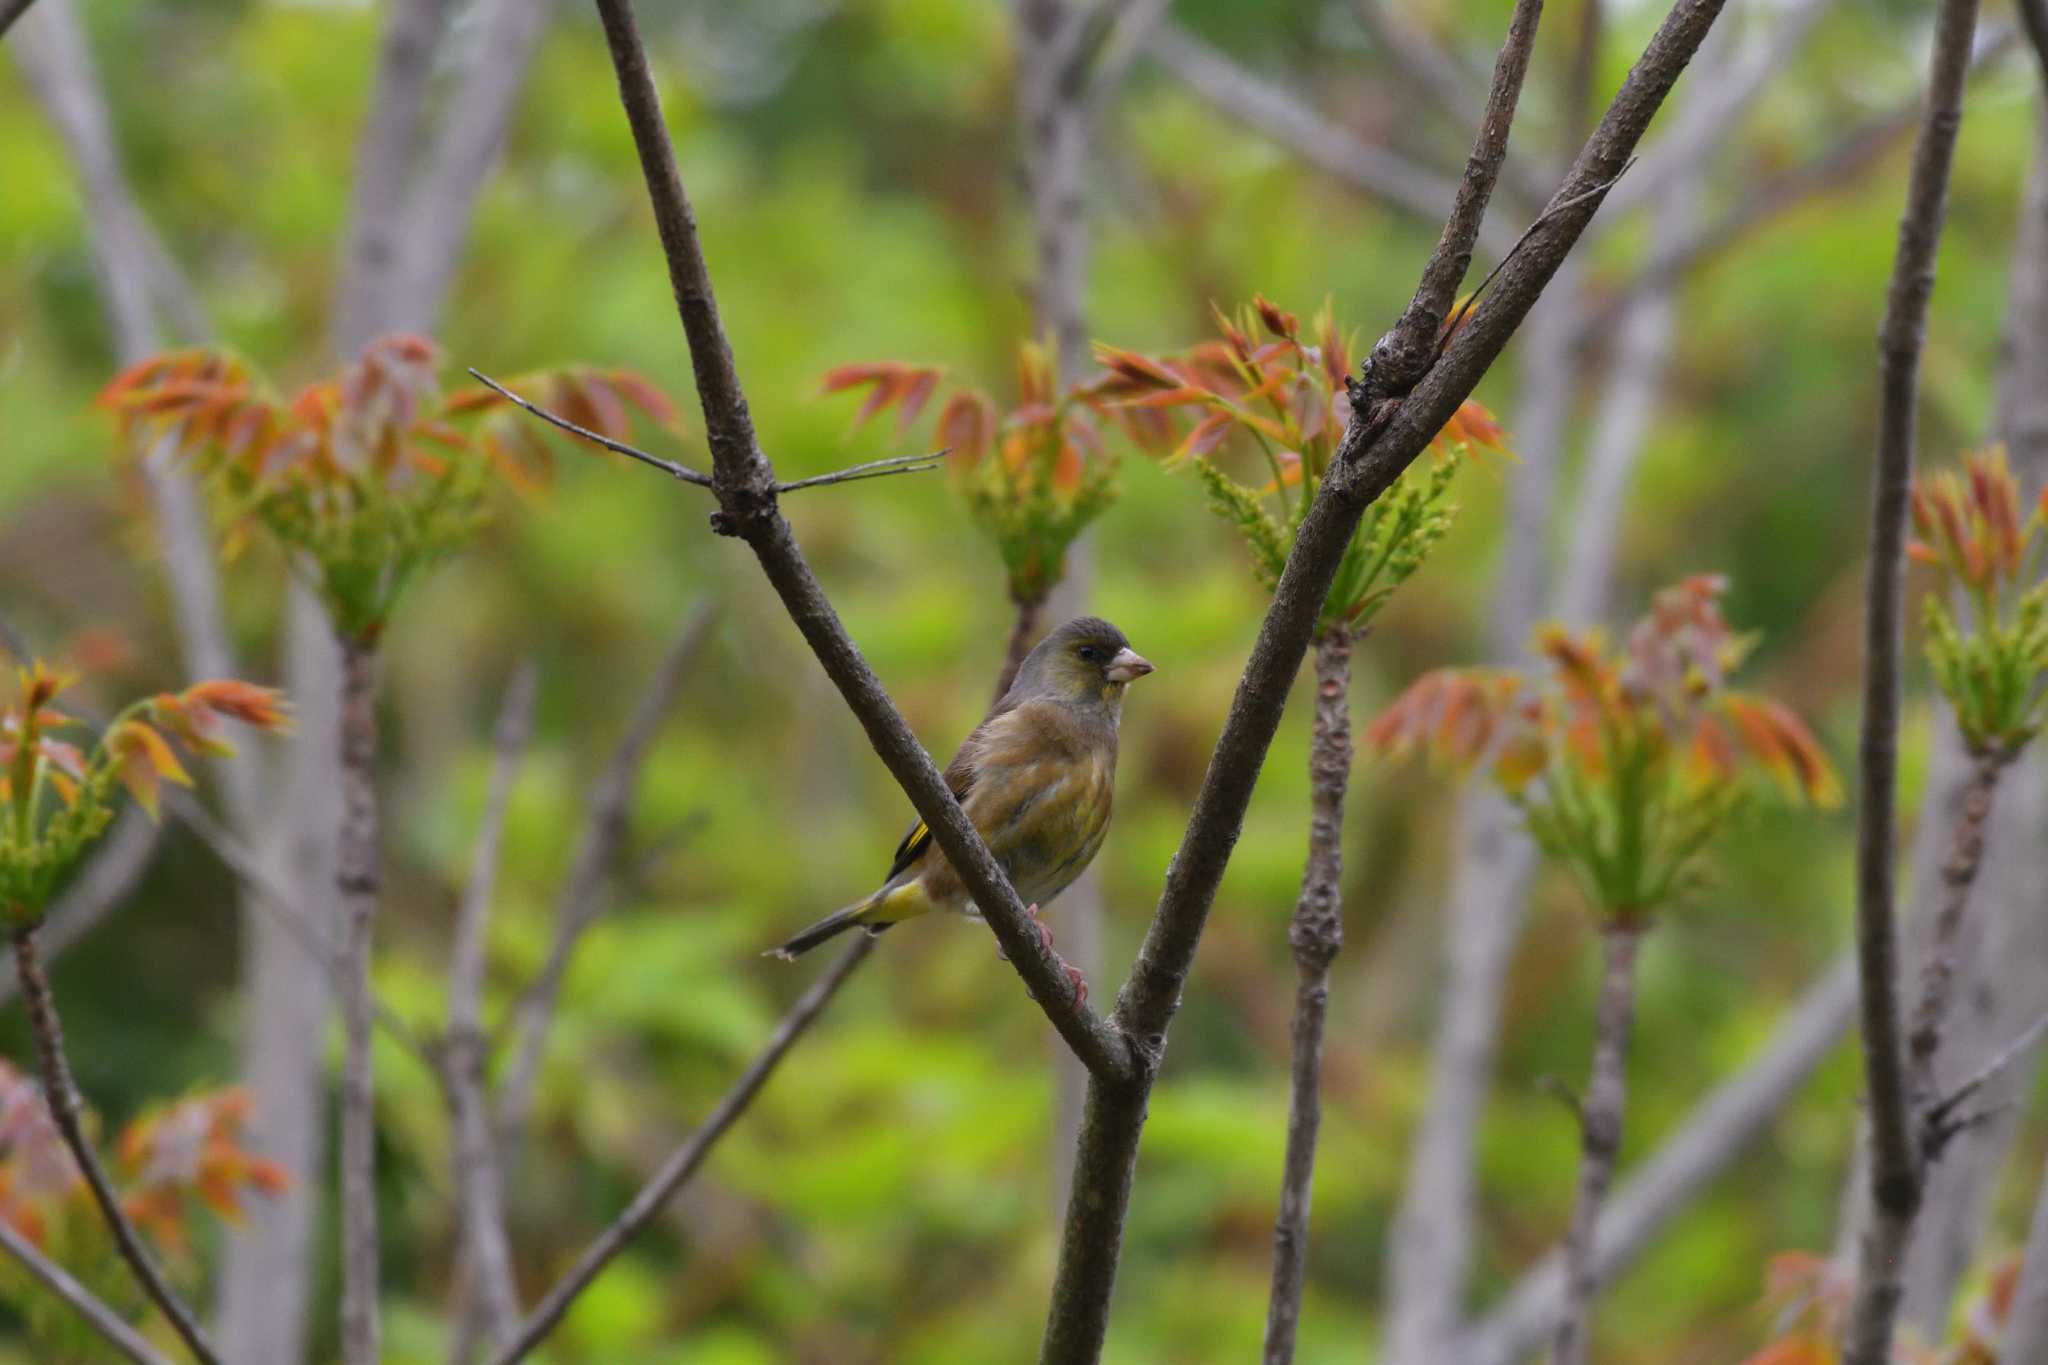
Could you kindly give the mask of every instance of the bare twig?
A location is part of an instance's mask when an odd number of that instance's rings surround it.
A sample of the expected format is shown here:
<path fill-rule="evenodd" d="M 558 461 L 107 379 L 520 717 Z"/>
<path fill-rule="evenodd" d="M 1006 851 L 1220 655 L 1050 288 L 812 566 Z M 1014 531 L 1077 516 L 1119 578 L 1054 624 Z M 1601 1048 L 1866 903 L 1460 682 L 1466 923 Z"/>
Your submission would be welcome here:
<path fill-rule="evenodd" d="M 693 1135 L 670 1156 L 613 1223 L 598 1236 L 527 1317 L 512 1340 L 493 1359 L 493 1365 L 513 1365 L 534 1350 L 556 1326 L 573 1302 L 659 1213 L 675 1192 L 694 1174 L 710 1150 L 752 1102 L 782 1058 L 820 1014 L 849 975 L 872 950 L 874 939 L 861 934 L 785 1015 L 765 1047 Z"/>
<path fill-rule="evenodd" d="M 2037 1019 L 1971 1074 L 1928 1104 L 1924 1118 L 1930 1148 L 1937 1150 L 1941 1139 L 1952 1130 L 1965 1104 L 2029 1053 L 2048 1033 L 2048 1014 Z"/>
<path fill-rule="evenodd" d="M 1589 1352 L 1591 1302 L 1598 1283 L 1594 1263 L 1594 1240 L 1599 1214 L 1619 1156 L 1626 1096 L 1626 1064 L 1635 1006 L 1635 963 L 1643 931 L 1640 923 L 1624 921 L 1602 925 L 1603 973 L 1595 1030 L 1595 1050 L 1590 1083 L 1580 1113 L 1582 1151 L 1575 1202 L 1565 1245 L 1566 1291 L 1551 1353 L 1551 1365 L 1583 1365 Z"/>
<path fill-rule="evenodd" d="M 43 1253 L 6 1220 L 0 1218 L 0 1249 L 15 1259 L 22 1269 L 77 1313 L 98 1335 L 136 1365 L 169 1365 L 168 1359 L 156 1351 L 125 1319 Z"/>
<path fill-rule="evenodd" d="M 719 504 L 712 529 L 746 541 L 793 619 L 955 869 L 1032 996 L 1076 1053 L 1098 1074 L 1130 1074 L 1134 1062 L 1122 1039 L 1082 1004 L 1062 964 L 1037 932 L 1018 897 L 927 754 L 903 721 L 821 590 L 776 503 L 774 468 L 760 450 L 719 314 L 688 199 L 679 176 L 651 74 L 628 0 L 598 0 L 629 124 L 634 134 L 691 354 L 713 460 L 713 483 Z"/>
<path fill-rule="evenodd" d="M 468 367 L 468 373 L 493 391 L 529 413 L 552 425 L 601 447 L 661 470 L 679 481 L 707 488 L 712 486 L 712 478 L 696 470 L 651 454 L 628 444 L 614 440 L 550 412 L 515 393 L 473 367 Z"/>
<path fill-rule="evenodd" d="M 1957 972 L 1962 922 L 1983 857 L 1984 844 L 1997 784 L 2010 756 L 2002 752 L 1974 755 L 1974 766 L 1953 831 L 1951 849 L 1942 869 L 1944 892 L 1921 965 L 1919 995 L 1906 1039 L 1909 1092 L 1916 1104 L 1931 1105 L 1937 1093 L 1934 1066 Z"/>
<path fill-rule="evenodd" d="M 1266 1365 L 1288 1365 L 1294 1357 L 1306 1271 L 1307 1239 L 1321 1106 L 1322 1045 L 1328 1002 L 1330 965 L 1342 946 L 1342 822 L 1352 758 L 1348 689 L 1353 635 L 1341 623 L 1318 635 L 1315 652 L 1316 699 L 1310 747 L 1311 805 L 1309 849 L 1289 935 L 1297 972 L 1297 990 L 1291 1033 L 1290 1105 L 1286 1154 L 1275 1229 L 1273 1269 L 1263 1358 Z"/>
<path fill-rule="evenodd" d="M 1406 395 L 1427 370 L 1440 349 L 1457 289 L 1467 273 L 1488 204 L 1506 158 L 1508 141 L 1543 7 L 1542 0 L 1517 0 L 1509 21 L 1508 34 L 1496 59 L 1487 104 L 1449 215 L 1415 293 L 1397 323 L 1374 344 L 1364 370 L 1363 397 L 1369 405 Z M 1571 206 L 1573 200 L 1560 193 L 1537 222 Z M 1529 238 L 1526 232 L 1501 260 L 1504 267 Z"/>
<path fill-rule="evenodd" d="M 17 925 L 11 932 L 14 959 L 31 1030 L 34 1037 L 45 1096 L 51 1116 L 80 1171 L 123 1260 L 127 1262 L 148 1298 L 161 1310 L 195 1359 L 205 1365 L 220 1365 L 220 1359 L 192 1313 L 170 1285 L 128 1217 L 82 1123 L 79 1098 L 64 1049 L 62 1029 L 50 986 L 39 958 L 32 925 Z"/>
<path fill-rule="evenodd" d="M 1858 1279 L 1844 1338 L 1845 1365 L 1886 1365 L 1902 1290 L 1901 1261 L 1921 1199 L 1924 1166 L 1913 1129 L 1909 1074 L 1902 1048 L 1893 856 L 1896 787 L 1905 521 L 1912 471 L 1918 368 L 1976 19 L 1976 0 L 1942 0 L 1937 21 L 1925 117 L 1916 144 L 1880 341 L 1882 393 L 1872 507 L 1870 567 L 1868 572 L 1858 822 L 1857 929 L 1864 1056 L 1871 1135 L 1873 1208 L 1860 1247 Z"/>
<path fill-rule="evenodd" d="M 463 1278 L 476 1311 L 463 1313 L 451 1359 L 461 1362 L 469 1360 L 471 1333 L 479 1328 L 492 1346 L 502 1343 L 517 1326 L 520 1312 L 502 1203 L 502 1176 L 486 1084 L 487 1041 L 481 1023 L 489 921 L 495 896 L 505 821 L 518 770 L 531 734 L 537 675 L 530 663 L 515 673 L 502 704 L 495 739 L 495 759 L 489 791 L 475 842 L 471 868 L 458 905 L 450 972 L 448 1021 L 441 1077 L 455 1135 L 453 1158 L 460 1208 Z"/>
<path fill-rule="evenodd" d="M 1400 79 L 1424 96 L 1444 119 L 1461 129 L 1477 124 L 1482 112 L 1480 101 L 1472 93 L 1478 85 L 1479 73 L 1463 60 L 1459 51 L 1442 44 L 1404 12 L 1397 0 L 1354 0 L 1352 8 L 1374 42 L 1384 49 Z"/>
<path fill-rule="evenodd" d="M 338 847 L 337 878 L 343 917 L 339 958 L 342 966 L 341 1011 L 344 1028 L 344 1056 L 340 1095 L 340 1212 L 342 1251 L 341 1348 L 344 1365 L 377 1365 L 379 1354 L 379 1255 L 375 1176 L 376 1115 L 372 1061 L 373 997 L 370 979 L 380 881 L 375 766 L 377 741 L 374 650 L 359 640 L 343 639 L 340 733 L 342 818 Z"/>
<path fill-rule="evenodd" d="M 468 372 L 482 383 L 532 415 L 564 431 L 659 470 L 680 481 L 709 489 L 714 484 L 710 476 L 590 430 L 524 399 L 472 367 Z M 925 472 L 941 467 L 946 449 L 935 452 L 886 457 L 830 473 L 773 485 L 777 494 L 808 488 L 900 474 Z"/>
<path fill-rule="evenodd" d="M 507 1149 L 516 1143 L 525 1126 L 560 989 L 577 942 L 602 909 L 605 887 L 629 831 L 630 808 L 648 753 L 683 684 L 709 636 L 718 611 L 708 599 L 691 606 L 678 633 L 634 707 L 619 742 L 586 796 L 584 820 L 567 876 L 555 901 L 555 934 L 542 969 L 516 1003 L 504 1026 L 512 1032 L 512 1057 L 498 1090 L 498 1121 Z"/>
<path fill-rule="evenodd" d="M 1837 1046 L 1855 1017 L 1856 991 L 1854 959 L 1844 956 L 1802 995 L 1754 1061 L 1696 1105 L 1682 1123 L 1603 1205 L 1595 1230 L 1591 1262 L 1596 1285 L 1608 1283 L 1653 1244 L 1654 1237 L 1763 1134 L 1774 1117 Z M 1553 1251 L 1525 1273 L 1501 1304 L 1445 1353 L 1463 1365 L 1516 1365 L 1554 1332 L 1564 1302 L 1566 1279 L 1563 1253 Z"/>

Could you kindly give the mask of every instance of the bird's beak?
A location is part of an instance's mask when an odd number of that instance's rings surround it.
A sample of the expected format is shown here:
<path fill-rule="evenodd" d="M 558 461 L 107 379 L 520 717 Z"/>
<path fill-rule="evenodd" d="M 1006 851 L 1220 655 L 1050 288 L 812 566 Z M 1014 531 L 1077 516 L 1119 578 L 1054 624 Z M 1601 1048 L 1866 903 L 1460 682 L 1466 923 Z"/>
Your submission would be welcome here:
<path fill-rule="evenodd" d="M 1154 671 L 1154 665 L 1126 646 L 1113 658 L 1105 674 L 1109 681 L 1120 684 L 1127 683 Z"/>

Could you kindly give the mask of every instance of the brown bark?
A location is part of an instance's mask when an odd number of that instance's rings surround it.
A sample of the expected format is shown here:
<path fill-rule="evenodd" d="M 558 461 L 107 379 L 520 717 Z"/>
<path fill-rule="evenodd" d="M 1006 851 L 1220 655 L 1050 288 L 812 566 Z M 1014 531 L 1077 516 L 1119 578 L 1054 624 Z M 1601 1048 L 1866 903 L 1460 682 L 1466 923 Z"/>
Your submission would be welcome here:
<path fill-rule="evenodd" d="M 1635 966 L 1644 926 L 1635 920 L 1618 920 L 1602 927 L 1603 971 L 1597 1014 L 1591 1079 L 1580 1114 L 1582 1150 L 1574 1208 L 1566 1242 L 1566 1295 L 1551 1354 L 1552 1365 L 1584 1365 L 1589 1350 L 1591 1305 L 1597 1284 L 1594 1239 L 1601 1209 L 1613 1177 L 1621 1146 L 1626 1095 L 1626 1064 L 1635 1006 Z"/>
<path fill-rule="evenodd" d="M 1352 762 L 1348 690 L 1353 636 L 1346 626 L 1326 629 L 1316 640 L 1315 669 L 1316 698 L 1310 746 L 1311 810 L 1309 845 L 1301 890 L 1288 932 L 1298 979 L 1291 1033 L 1292 1048 L 1288 1137 L 1275 1231 L 1273 1269 L 1263 1357 L 1267 1365 L 1288 1365 L 1294 1357 L 1306 1271 L 1307 1242 L 1317 1142 L 1321 1118 L 1321 1075 L 1330 965 L 1342 947 L 1342 831 L 1344 806 Z"/>
<path fill-rule="evenodd" d="M 1888 1365 L 1902 1289 L 1902 1261 L 1922 1196 L 1925 1166 L 1914 1129 L 1907 1065 L 1902 1048 L 1894 857 L 1905 525 L 1912 472 L 1919 361 L 1946 201 L 1977 14 L 1977 0 L 1942 0 L 1937 19 L 1926 110 L 1916 142 L 1880 340 L 1881 403 L 1872 500 L 1870 565 L 1866 582 L 1866 627 L 1858 805 L 1857 930 L 1865 1072 L 1871 1137 L 1872 1209 L 1861 1240 L 1857 1283 L 1844 1334 L 1845 1365 Z"/>
<path fill-rule="evenodd" d="M 993 693 L 992 702 L 998 702 L 1008 693 L 1024 660 L 1036 642 L 1040 629 L 1044 603 L 1035 602 L 1015 602 L 1015 614 L 1004 657 Z"/>
<path fill-rule="evenodd" d="M 374 1016 L 370 979 L 380 875 L 374 768 L 377 747 L 374 650 L 361 640 L 343 639 L 340 728 L 341 816 L 336 876 L 342 915 L 342 943 L 344 1058 L 340 1096 L 341 1348 L 344 1365 L 377 1365 L 379 1350 L 378 1292 L 379 1256 L 375 1166 L 375 1105 L 372 1051 Z"/>
<path fill-rule="evenodd" d="M 1970 894 L 1982 862 L 1986 834 L 1997 783 L 2007 760 L 2002 754 L 1978 755 L 1953 832 L 1949 855 L 1941 870 L 1944 894 L 1934 921 L 1927 952 L 1921 966 L 1918 998 L 1907 1040 L 1908 1092 L 1923 1107 L 1938 1096 L 1934 1065 L 1958 970 L 1961 932 Z"/>

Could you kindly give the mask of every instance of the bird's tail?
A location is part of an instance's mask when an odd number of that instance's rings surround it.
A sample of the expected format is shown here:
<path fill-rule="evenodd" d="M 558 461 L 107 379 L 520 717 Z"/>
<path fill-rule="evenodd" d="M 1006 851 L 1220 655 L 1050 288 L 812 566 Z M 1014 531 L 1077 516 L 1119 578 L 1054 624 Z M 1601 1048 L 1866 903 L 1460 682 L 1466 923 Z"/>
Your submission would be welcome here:
<path fill-rule="evenodd" d="M 872 935 L 889 926 L 888 921 L 870 922 L 867 918 L 876 905 L 876 898 L 870 898 L 835 912 L 800 932 L 765 955 L 785 961 L 790 961 L 844 932 L 859 927 L 865 927 Z"/>
<path fill-rule="evenodd" d="M 935 908 L 920 880 L 885 886 L 866 899 L 833 913 L 802 931 L 765 955 L 789 961 L 849 929 L 861 928 L 871 935 L 877 935 L 895 923 L 924 913 Z"/>

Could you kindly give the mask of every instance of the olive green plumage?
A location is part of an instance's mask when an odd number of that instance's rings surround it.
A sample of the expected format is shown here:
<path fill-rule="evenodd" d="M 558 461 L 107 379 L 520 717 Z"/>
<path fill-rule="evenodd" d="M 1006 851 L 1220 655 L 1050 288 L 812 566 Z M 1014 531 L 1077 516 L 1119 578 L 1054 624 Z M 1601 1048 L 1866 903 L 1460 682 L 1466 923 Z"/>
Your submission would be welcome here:
<path fill-rule="evenodd" d="M 1048 903 L 1079 876 L 1099 850 L 1110 822 L 1121 703 L 1127 683 L 1152 671 L 1115 626 L 1099 618 L 1082 616 L 1050 632 L 1024 660 L 1011 687 L 963 743 L 944 773 L 948 785 L 1027 905 Z M 956 873 L 919 819 L 899 843 L 890 872 L 875 893 L 798 933 L 771 954 L 788 960 L 855 926 L 876 934 L 895 923 L 936 910 L 974 913 L 972 902 Z"/>

